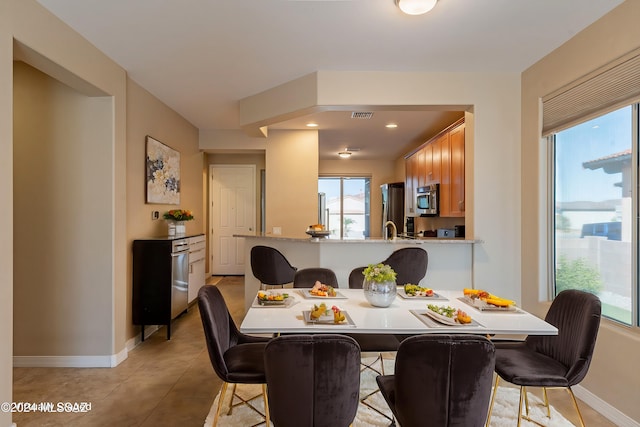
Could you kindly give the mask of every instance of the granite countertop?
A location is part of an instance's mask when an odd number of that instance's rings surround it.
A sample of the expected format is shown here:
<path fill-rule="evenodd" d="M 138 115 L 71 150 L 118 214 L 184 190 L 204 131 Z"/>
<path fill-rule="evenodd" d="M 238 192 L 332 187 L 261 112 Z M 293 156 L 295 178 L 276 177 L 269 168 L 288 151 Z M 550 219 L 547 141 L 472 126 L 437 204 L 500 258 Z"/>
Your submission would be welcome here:
<path fill-rule="evenodd" d="M 281 235 L 264 234 L 260 235 L 254 235 L 234 234 L 233 237 L 248 238 L 264 238 L 282 241 L 298 242 L 305 243 L 320 243 L 325 244 L 348 243 L 360 244 L 364 243 L 381 244 L 414 244 L 418 245 L 425 244 L 467 244 L 482 243 L 482 241 L 477 239 L 421 237 L 413 239 L 405 238 L 399 238 L 392 240 L 386 240 L 382 238 L 345 239 L 329 238 L 316 238 L 294 237 L 289 237 Z"/>
<path fill-rule="evenodd" d="M 133 239 L 136 240 L 144 240 L 148 241 L 153 240 L 157 240 L 170 241 L 184 239 L 192 237 L 202 236 L 205 234 L 203 233 L 197 233 L 193 234 L 184 234 L 172 236 L 156 236 L 150 237 Z"/>

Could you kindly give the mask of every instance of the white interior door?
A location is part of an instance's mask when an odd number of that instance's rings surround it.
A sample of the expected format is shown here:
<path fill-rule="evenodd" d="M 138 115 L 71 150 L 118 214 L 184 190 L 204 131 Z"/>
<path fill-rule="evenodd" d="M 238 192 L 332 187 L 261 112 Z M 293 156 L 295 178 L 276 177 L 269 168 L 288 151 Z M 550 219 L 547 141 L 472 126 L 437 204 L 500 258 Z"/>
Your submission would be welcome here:
<path fill-rule="evenodd" d="M 210 165 L 210 172 L 210 213 L 211 222 L 210 234 L 211 240 L 210 256 L 211 274 L 216 275 L 243 275 L 245 270 L 244 247 L 244 239 L 233 238 L 233 234 L 254 234 L 256 218 L 256 170 L 255 165 Z"/>

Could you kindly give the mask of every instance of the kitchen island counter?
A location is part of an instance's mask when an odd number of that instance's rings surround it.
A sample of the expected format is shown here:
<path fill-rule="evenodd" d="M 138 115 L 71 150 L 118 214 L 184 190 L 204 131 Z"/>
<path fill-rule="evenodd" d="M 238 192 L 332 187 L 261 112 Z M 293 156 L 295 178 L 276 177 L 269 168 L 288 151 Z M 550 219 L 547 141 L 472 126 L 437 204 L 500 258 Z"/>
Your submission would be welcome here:
<path fill-rule="evenodd" d="M 250 256 L 251 248 L 260 245 L 274 247 L 284 254 L 291 264 L 299 269 L 315 267 L 329 268 L 335 271 L 340 288 L 348 288 L 348 278 L 351 271 L 355 268 L 383 261 L 394 251 L 406 247 L 421 247 L 428 252 L 428 272 L 419 285 L 440 289 L 455 290 L 473 286 L 473 247 L 483 242 L 478 240 L 455 238 L 444 239 L 434 238 L 404 239 L 385 240 L 381 238 L 357 239 L 341 239 L 289 237 L 276 235 L 237 235 L 233 236 L 244 240 L 245 268 L 245 308 L 250 307 L 260 286 L 259 281 L 254 277 L 251 269 Z"/>

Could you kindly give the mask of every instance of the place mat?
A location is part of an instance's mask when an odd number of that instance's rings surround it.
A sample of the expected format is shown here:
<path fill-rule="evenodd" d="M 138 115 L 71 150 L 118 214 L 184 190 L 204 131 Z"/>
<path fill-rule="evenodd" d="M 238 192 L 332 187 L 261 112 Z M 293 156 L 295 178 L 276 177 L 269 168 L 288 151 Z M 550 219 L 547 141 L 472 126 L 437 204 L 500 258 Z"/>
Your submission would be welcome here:
<path fill-rule="evenodd" d="M 336 296 L 319 296 L 311 294 L 310 293 L 310 288 L 308 289 L 301 289 L 298 291 L 304 298 L 309 299 L 347 299 L 347 297 L 345 296 L 337 290 L 336 291 Z"/>
<path fill-rule="evenodd" d="M 345 316 L 345 321 L 337 324 L 333 321 L 334 317 L 332 310 L 327 310 L 331 312 L 329 315 L 322 316 L 317 319 L 312 319 L 310 315 L 311 311 L 307 310 L 303 311 L 303 316 L 304 320 L 307 325 L 317 325 L 343 327 L 355 327 L 355 324 L 349 315 L 346 311 L 341 311 Z"/>
<path fill-rule="evenodd" d="M 471 323 L 466 324 L 462 324 L 453 322 L 449 323 L 443 323 L 443 321 L 437 319 L 437 314 L 432 311 L 427 309 L 428 310 L 409 310 L 414 315 L 427 326 L 432 328 L 455 327 L 459 327 L 463 326 L 468 327 L 484 328 L 485 327 L 474 319 L 473 318 Z"/>
<path fill-rule="evenodd" d="M 481 300 L 464 297 L 459 297 L 458 300 L 479 311 L 483 312 L 483 311 L 495 313 L 493 312 L 511 313 L 522 314 L 525 312 L 520 309 L 514 305 L 506 307 L 500 307 L 488 304 Z"/>
<path fill-rule="evenodd" d="M 413 296 L 406 294 L 406 293 L 403 287 L 398 287 L 397 290 L 397 294 L 401 297 L 405 299 L 412 299 L 433 300 L 437 300 L 448 301 L 448 298 L 445 297 L 435 292 L 434 292 L 432 296 Z"/>

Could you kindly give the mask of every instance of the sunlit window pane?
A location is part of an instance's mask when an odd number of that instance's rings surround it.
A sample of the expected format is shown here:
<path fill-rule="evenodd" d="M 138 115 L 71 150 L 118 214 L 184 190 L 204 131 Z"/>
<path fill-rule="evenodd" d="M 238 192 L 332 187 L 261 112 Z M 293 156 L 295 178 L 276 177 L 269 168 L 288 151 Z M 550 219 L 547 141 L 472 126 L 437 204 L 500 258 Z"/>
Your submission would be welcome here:
<path fill-rule="evenodd" d="M 325 211 L 321 218 L 326 227 L 331 233 L 331 237 L 360 239 L 369 236 L 370 196 L 370 179 L 357 177 L 323 177 L 319 179 L 318 192 L 324 194 L 325 206 Z"/>
<path fill-rule="evenodd" d="M 603 315 L 628 324 L 632 324 L 632 281 L 634 264 L 632 258 L 632 245 L 636 240 L 632 234 L 632 190 L 633 186 L 632 143 L 632 107 L 628 106 L 555 134 L 555 294 L 567 288 L 582 289 L 596 294 L 601 298 Z"/>

